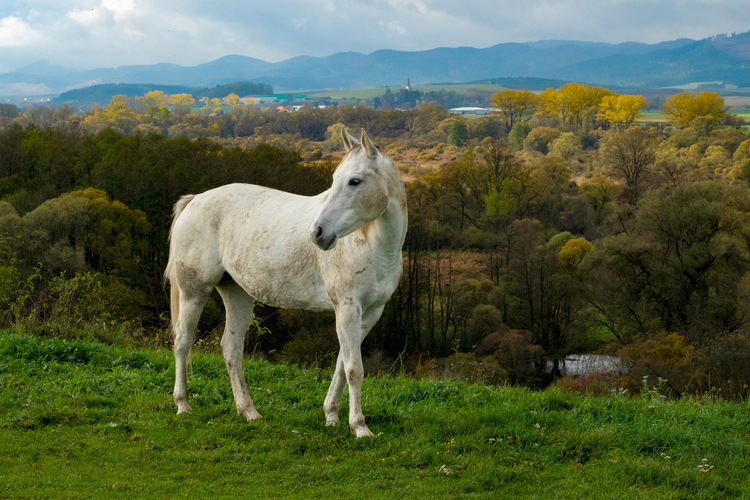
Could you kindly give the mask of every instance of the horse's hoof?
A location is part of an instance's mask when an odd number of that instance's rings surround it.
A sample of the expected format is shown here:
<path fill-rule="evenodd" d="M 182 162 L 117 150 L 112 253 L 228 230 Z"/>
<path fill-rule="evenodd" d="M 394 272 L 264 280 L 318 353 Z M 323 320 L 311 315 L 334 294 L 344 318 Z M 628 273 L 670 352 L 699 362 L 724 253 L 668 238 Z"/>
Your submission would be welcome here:
<path fill-rule="evenodd" d="M 355 434 L 357 439 L 364 437 L 374 437 L 375 435 L 365 426 L 356 429 L 352 429 L 352 430 Z"/>
<path fill-rule="evenodd" d="M 192 412 L 192 410 L 189 404 L 185 403 L 178 405 L 177 414 L 181 414 L 186 413 L 188 414 Z"/>
<path fill-rule="evenodd" d="M 337 426 L 340 424 L 340 420 L 336 417 L 337 418 L 327 418 L 326 421 L 326 426 Z"/>
<path fill-rule="evenodd" d="M 237 412 L 241 415 L 245 414 L 244 415 L 248 421 L 251 421 L 262 420 L 263 418 L 258 412 L 253 409 L 252 410 L 248 410 L 243 412 Z"/>

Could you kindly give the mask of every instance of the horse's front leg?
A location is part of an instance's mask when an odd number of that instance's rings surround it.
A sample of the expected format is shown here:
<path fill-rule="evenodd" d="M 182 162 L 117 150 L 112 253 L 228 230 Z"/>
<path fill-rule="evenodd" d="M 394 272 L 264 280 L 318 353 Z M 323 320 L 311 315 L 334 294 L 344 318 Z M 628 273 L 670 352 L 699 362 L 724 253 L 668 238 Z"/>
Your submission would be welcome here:
<path fill-rule="evenodd" d="M 341 350 L 338 354 L 333 377 L 324 404 L 324 411 L 327 426 L 337 425 L 339 422 L 339 408 L 340 400 L 346 381 L 343 356 Z"/>
<path fill-rule="evenodd" d="M 338 406 L 345 380 L 349 387 L 350 400 L 349 421 L 351 430 L 358 437 L 374 436 L 366 425 L 361 406 L 361 388 L 364 375 L 361 352 L 361 343 L 374 324 L 382 313 L 383 307 L 368 310 L 363 317 L 361 306 L 353 302 L 346 304 L 339 304 L 336 310 L 336 321 L 337 333 L 340 345 L 340 350 L 334 375 L 324 406 L 328 426 L 338 421 Z"/>

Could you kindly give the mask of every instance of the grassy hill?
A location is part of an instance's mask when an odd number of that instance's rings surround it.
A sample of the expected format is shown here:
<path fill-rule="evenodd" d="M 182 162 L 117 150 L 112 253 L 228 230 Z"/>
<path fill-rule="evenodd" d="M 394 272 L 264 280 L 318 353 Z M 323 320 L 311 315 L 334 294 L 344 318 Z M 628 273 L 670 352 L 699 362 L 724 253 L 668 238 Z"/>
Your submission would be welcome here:
<path fill-rule="evenodd" d="M 568 498 L 740 498 L 748 496 L 750 403 L 724 403 L 705 395 L 668 402 L 647 389 L 637 399 L 624 394 L 590 399 L 557 388 L 536 393 L 523 389 L 470 385 L 448 380 L 393 378 L 365 378 L 363 405 L 368 424 L 378 437 L 356 440 L 345 426 L 325 428 L 321 405 L 331 376 L 329 372 L 246 361 L 247 384 L 265 421 L 249 423 L 236 416 L 223 360 L 218 355 L 194 353 L 192 375 L 189 380 L 193 414 L 177 416 L 171 398 L 173 375 L 171 352 L 124 349 L 80 341 L 45 340 L 0 332 L 0 498 L 321 498 Z M 346 416 L 346 397 L 341 413 Z"/>

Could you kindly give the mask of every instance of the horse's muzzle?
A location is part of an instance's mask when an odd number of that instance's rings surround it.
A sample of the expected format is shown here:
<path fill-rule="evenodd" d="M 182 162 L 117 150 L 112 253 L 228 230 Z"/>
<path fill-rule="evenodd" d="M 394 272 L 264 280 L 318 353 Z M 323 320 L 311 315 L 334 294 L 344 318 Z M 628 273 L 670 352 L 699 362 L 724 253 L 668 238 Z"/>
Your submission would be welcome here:
<path fill-rule="evenodd" d="M 323 250 L 328 250 L 332 249 L 335 245 L 337 241 L 337 235 L 335 234 L 329 236 L 325 234 L 325 232 L 321 226 L 318 226 L 317 228 L 311 231 L 311 238 L 314 243 Z"/>

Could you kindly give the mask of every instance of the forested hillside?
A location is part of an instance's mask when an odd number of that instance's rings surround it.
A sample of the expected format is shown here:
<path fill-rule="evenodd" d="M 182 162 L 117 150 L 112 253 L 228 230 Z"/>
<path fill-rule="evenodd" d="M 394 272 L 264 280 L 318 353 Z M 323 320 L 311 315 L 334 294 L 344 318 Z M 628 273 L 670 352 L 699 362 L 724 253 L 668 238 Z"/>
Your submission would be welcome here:
<path fill-rule="evenodd" d="M 544 386 L 556 375 L 545 368 L 571 353 L 601 350 L 621 357 L 630 370 L 618 380 L 598 381 L 638 390 L 643 375 L 665 378 L 664 390 L 677 394 L 715 390 L 727 397 L 745 397 L 750 381 L 750 159 L 750 135 L 742 120 L 729 113 L 717 93 L 678 94 L 666 100 L 667 123 L 635 124 L 640 111 L 649 104 L 640 96 L 621 96 L 603 88 L 570 84 L 538 94 L 508 90 L 491 96 L 498 114 L 471 119 L 447 113 L 443 107 L 419 100 L 407 111 L 342 106 L 283 113 L 240 103 L 236 95 L 205 100 L 201 112 L 193 112 L 189 94 L 169 97 L 153 92 L 131 99 L 117 95 L 109 105 L 78 115 L 68 107 L 33 109 L 17 117 L 13 109 L 0 109 L 0 280 L 5 324 L 49 336 L 64 333 L 59 321 L 126 323 L 140 339 L 165 338 L 167 296 L 162 284 L 171 207 L 182 194 L 196 193 L 231 182 L 251 182 L 303 194 L 325 191 L 342 154 L 340 128 L 365 129 L 403 170 L 410 211 L 402 282 L 365 346 L 369 371 L 385 371 L 397 363 L 422 376 L 441 370 L 463 370 L 475 380 Z M 261 308 L 257 311 L 271 335 L 252 330 L 246 348 L 277 360 L 306 364 L 328 364 L 337 348 L 331 315 Z M 206 307 L 197 339 L 211 345 L 223 327 L 219 296 Z"/>

